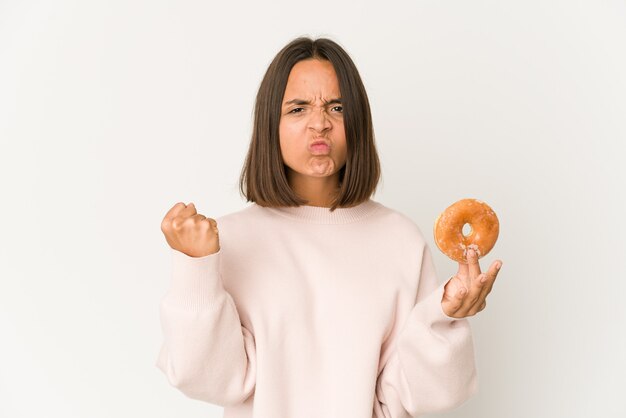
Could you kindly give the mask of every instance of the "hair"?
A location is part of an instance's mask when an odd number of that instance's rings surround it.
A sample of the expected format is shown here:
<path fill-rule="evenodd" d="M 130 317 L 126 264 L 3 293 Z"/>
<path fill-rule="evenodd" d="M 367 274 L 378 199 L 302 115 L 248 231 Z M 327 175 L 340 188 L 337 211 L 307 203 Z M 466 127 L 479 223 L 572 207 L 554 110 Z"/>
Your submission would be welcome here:
<path fill-rule="evenodd" d="M 375 191 L 381 176 L 380 162 L 376 148 L 370 107 L 366 91 L 356 66 L 345 50 L 338 43 L 326 38 L 314 39 L 302 36 L 293 40 L 280 50 L 270 64 L 261 82 L 255 101 L 253 131 L 248 151 L 239 181 L 239 189 L 248 202 L 254 202 L 261 206 L 277 207 L 284 206 L 300 206 L 309 202 L 298 196 L 289 185 L 280 149 L 279 126 L 282 108 L 282 101 L 291 69 L 299 61 L 310 59 L 326 60 L 332 64 L 337 75 L 342 101 L 344 125 L 347 149 L 346 162 L 339 172 L 339 186 L 330 208 L 331 212 L 338 207 L 351 207 L 366 201 Z"/>

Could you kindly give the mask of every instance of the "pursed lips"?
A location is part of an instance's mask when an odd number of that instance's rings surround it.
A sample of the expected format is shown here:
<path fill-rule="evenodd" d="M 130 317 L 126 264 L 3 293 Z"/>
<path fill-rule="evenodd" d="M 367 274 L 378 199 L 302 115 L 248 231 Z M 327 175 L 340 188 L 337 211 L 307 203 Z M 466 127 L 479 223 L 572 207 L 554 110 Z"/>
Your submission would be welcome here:
<path fill-rule="evenodd" d="M 318 140 L 314 142 L 309 146 L 309 150 L 316 155 L 328 153 L 330 150 L 330 146 L 329 142 L 322 140 Z"/>

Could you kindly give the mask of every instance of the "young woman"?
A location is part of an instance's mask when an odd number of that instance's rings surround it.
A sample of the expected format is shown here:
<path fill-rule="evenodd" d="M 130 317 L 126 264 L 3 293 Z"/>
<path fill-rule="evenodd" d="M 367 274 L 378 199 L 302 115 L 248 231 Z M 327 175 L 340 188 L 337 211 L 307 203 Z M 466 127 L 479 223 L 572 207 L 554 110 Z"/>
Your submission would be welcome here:
<path fill-rule="evenodd" d="M 164 341 L 156 364 L 172 384 L 189 397 L 225 407 L 224 418 L 330 418 L 413 417 L 458 406 L 478 390 L 472 336 L 467 318 L 482 310 L 502 261 L 496 260 L 486 273 L 482 273 L 475 254 L 469 253 L 467 264 L 459 263 L 457 275 L 439 285 L 431 252 L 418 226 L 408 217 L 371 199 L 381 175 L 367 95 L 356 67 L 346 52 L 333 40 L 300 37 L 287 44 L 272 61 L 261 84 L 256 99 L 253 134 L 241 178 L 240 187 L 251 206 L 215 219 L 199 214 L 193 204 L 176 203 L 165 215 L 161 228 L 172 250 L 173 274 L 170 288 L 160 304 Z"/>

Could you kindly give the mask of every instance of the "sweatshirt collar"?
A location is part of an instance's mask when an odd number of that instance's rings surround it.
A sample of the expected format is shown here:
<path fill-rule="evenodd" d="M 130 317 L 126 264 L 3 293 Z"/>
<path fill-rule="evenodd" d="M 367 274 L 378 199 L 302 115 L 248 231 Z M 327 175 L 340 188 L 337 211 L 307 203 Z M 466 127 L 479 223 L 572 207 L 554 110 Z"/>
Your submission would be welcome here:
<path fill-rule="evenodd" d="M 355 206 L 347 208 L 338 208 L 331 212 L 329 208 L 309 205 L 272 207 L 262 207 L 262 208 L 282 216 L 301 222 L 321 224 L 344 224 L 354 222 L 362 219 L 377 211 L 382 205 L 371 198 Z"/>

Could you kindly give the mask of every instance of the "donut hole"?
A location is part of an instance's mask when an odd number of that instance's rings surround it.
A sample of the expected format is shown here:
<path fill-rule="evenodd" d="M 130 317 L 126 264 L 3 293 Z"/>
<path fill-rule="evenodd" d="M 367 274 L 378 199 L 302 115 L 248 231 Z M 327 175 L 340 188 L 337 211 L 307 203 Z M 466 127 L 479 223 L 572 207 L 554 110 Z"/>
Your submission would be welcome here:
<path fill-rule="evenodd" d="M 469 223 L 465 223 L 462 228 L 462 234 L 466 237 L 472 234 L 472 228 L 470 224 Z"/>

